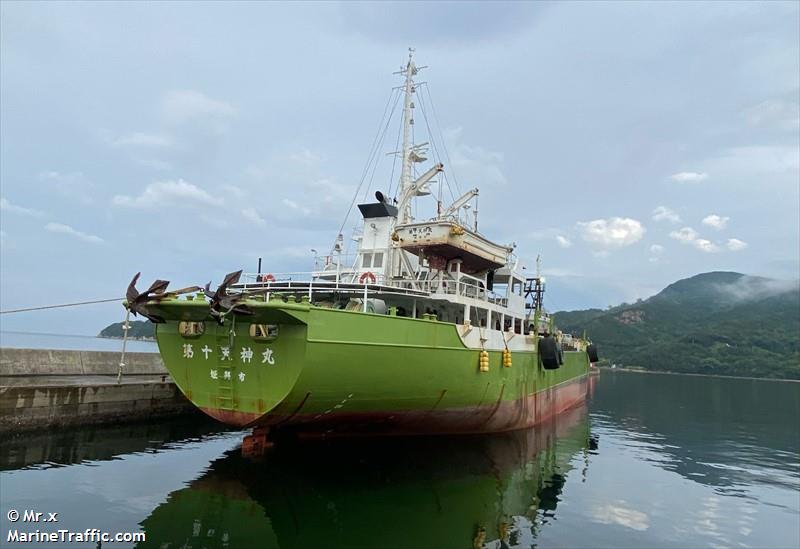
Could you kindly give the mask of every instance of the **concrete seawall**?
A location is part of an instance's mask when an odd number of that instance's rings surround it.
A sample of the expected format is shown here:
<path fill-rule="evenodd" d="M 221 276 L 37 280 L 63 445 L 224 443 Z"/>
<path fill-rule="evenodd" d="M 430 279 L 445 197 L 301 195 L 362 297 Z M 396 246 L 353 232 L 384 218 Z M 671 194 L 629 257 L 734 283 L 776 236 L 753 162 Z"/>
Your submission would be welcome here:
<path fill-rule="evenodd" d="M 176 387 L 156 353 L 126 353 L 122 379 L 117 383 L 117 376 L 120 353 L 111 352 L 25 349 L 0 348 L 0 433 L 59 426 L 110 423 L 138 419 L 145 419 L 198 412 Z"/>
<path fill-rule="evenodd" d="M 120 352 L 93 351 L 54 350 L 4 348 L 0 350 L 0 377 L 66 375 L 70 376 L 83 375 L 117 375 L 120 358 Z M 126 353 L 123 375 L 166 375 L 167 372 L 158 353 Z"/>

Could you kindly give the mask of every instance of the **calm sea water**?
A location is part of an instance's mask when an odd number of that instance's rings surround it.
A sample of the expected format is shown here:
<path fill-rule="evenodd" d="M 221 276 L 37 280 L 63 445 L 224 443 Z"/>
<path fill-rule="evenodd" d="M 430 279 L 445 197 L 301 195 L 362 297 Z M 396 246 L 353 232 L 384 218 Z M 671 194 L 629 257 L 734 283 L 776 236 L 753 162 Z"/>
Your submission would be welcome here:
<path fill-rule="evenodd" d="M 107 427 L 18 437 L 0 444 L 0 502 L 4 548 L 10 526 L 21 531 L 98 528 L 107 532 L 145 531 L 148 539 L 137 547 L 171 548 L 308 547 L 489 548 L 514 547 L 799 547 L 800 539 L 800 384 L 681 376 L 603 372 L 588 408 L 575 409 L 536 430 L 489 437 L 296 444 L 279 446 L 258 460 L 240 456 L 241 434 L 195 418 L 142 425 Z M 6 517 L 9 509 L 58 512 L 59 525 L 10 523 Z"/>
<path fill-rule="evenodd" d="M 36 333 L 16 331 L 0 331 L 0 348 L 60 349 L 69 350 L 108 351 L 122 351 L 122 339 L 103 338 L 87 335 L 75 335 L 40 333 Z M 152 341 L 128 340 L 127 345 L 127 351 L 136 352 L 158 352 L 156 343 Z"/>

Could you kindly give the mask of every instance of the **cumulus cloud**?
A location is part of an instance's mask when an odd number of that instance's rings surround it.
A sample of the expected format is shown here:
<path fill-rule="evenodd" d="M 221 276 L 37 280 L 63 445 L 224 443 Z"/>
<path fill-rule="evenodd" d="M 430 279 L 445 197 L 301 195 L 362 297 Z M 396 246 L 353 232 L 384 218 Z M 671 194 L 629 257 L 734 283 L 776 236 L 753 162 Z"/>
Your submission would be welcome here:
<path fill-rule="evenodd" d="M 193 184 L 187 182 L 182 179 L 151 183 L 139 196 L 134 197 L 126 195 L 115 195 L 112 201 L 113 205 L 140 208 L 154 208 L 166 205 L 187 205 L 191 204 L 200 205 L 216 205 L 221 204 L 221 200 L 212 196 L 208 192 Z"/>
<path fill-rule="evenodd" d="M 577 224 L 583 239 L 598 248 L 605 251 L 623 247 L 633 244 L 641 239 L 645 232 L 645 228 L 639 221 L 629 218 L 612 217 L 607 219 L 599 219 L 586 222 L 581 222 Z"/>
<path fill-rule="evenodd" d="M 677 231 L 673 231 L 669 233 L 670 237 L 685 244 L 689 244 L 701 251 L 709 253 L 719 251 L 719 247 L 715 244 L 707 239 L 699 238 L 699 233 L 690 227 L 684 227 Z"/>
<path fill-rule="evenodd" d="M 693 229 L 689 227 L 685 227 L 677 231 L 670 232 L 669 236 L 674 239 L 678 240 L 682 242 L 690 242 L 694 240 L 698 237 L 698 233 Z"/>
<path fill-rule="evenodd" d="M 65 234 L 83 241 L 96 244 L 101 244 L 105 241 L 98 236 L 89 234 L 79 231 L 68 225 L 52 222 L 45 225 L 45 230 L 55 233 Z"/>
<path fill-rule="evenodd" d="M 677 182 L 698 182 L 706 180 L 708 178 L 708 174 L 704 172 L 679 172 L 670 176 L 670 179 Z"/>
<path fill-rule="evenodd" d="M 34 209 L 28 208 L 13 204 L 5 198 L 0 197 L 0 210 L 12 213 L 36 217 L 39 217 L 43 215 L 43 212 Z"/>
<path fill-rule="evenodd" d="M 702 219 L 702 223 L 713 228 L 717 230 L 721 230 L 725 228 L 730 218 L 717 215 L 718 214 L 711 214 Z"/>
<path fill-rule="evenodd" d="M 236 113 L 236 109 L 229 103 L 211 98 L 196 90 L 171 90 L 165 96 L 162 103 L 162 111 L 165 118 L 168 122 L 179 123 L 199 118 L 212 117 L 227 117 Z"/>
<path fill-rule="evenodd" d="M 729 250 L 734 251 L 739 251 L 745 249 L 748 245 L 747 243 L 739 239 L 735 238 L 729 238 L 726 245 Z"/>
<path fill-rule="evenodd" d="M 572 241 L 566 237 L 562 235 L 556 235 L 555 239 L 558 244 L 561 248 L 568 248 L 572 246 Z"/>
<path fill-rule="evenodd" d="M 652 215 L 652 219 L 656 221 L 668 221 L 674 223 L 679 223 L 681 220 L 680 216 L 674 211 L 664 206 L 659 206 L 654 209 Z"/>
<path fill-rule="evenodd" d="M 253 207 L 249 207 L 241 210 L 242 216 L 247 220 L 258 226 L 265 226 L 266 222 Z"/>
<path fill-rule="evenodd" d="M 718 246 L 709 240 L 701 238 L 699 238 L 691 242 L 694 247 L 704 252 L 711 253 L 719 251 L 719 246 Z"/>

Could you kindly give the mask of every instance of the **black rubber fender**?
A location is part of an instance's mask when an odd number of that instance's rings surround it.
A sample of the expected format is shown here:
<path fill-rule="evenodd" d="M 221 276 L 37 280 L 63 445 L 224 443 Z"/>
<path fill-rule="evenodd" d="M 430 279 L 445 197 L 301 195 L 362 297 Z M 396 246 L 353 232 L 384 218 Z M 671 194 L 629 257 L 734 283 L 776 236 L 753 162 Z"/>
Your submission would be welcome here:
<path fill-rule="evenodd" d="M 544 368 L 550 370 L 559 368 L 559 360 L 557 344 L 555 340 L 552 336 L 543 337 L 539 342 L 539 358 L 541 363 Z"/>
<path fill-rule="evenodd" d="M 587 354 L 591 363 L 598 363 L 599 357 L 597 347 L 595 344 L 590 344 L 587 348 Z"/>

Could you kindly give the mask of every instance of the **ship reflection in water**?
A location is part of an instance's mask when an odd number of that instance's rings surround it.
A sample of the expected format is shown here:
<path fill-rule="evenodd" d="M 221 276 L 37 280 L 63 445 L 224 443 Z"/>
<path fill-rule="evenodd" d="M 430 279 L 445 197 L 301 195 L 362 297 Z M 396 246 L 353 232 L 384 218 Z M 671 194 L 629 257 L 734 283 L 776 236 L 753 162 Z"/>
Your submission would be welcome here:
<path fill-rule="evenodd" d="M 212 463 L 205 474 L 185 488 L 174 492 L 141 523 L 149 538 L 138 547 L 249 547 L 257 540 L 259 547 L 303 548 L 314 547 L 426 547 L 449 548 L 531 546 L 539 526 L 554 516 L 567 475 L 585 475 L 589 448 L 597 445 L 590 439 L 586 409 L 576 407 L 538 429 L 481 437 L 357 440 L 309 443 L 276 447 L 261 458 L 244 458 L 237 447 Z"/>
<path fill-rule="evenodd" d="M 800 383 L 603 372 L 587 410 L 578 407 L 533 430 L 482 437 L 352 440 L 279 444 L 260 458 L 242 458 L 240 447 L 244 432 L 226 430 L 221 424 L 196 416 L 142 424 L 63 430 L 4 438 L 0 448 L 0 528 L 3 541 L 11 525 L 4 519 L 9 509 L 58 512 L 58 527 L 77 532 L 96 527 L 106 532 L 144 531 L 148 538 L 141 548 L 367 548 L 636 547 L 799 547 L 800 535 Z M 28 525 L 15 523 L 22 530 L 48 529 L 48 525 Z M 48 547 L 97 547 L 93 544 L 53 544 Z"/>

